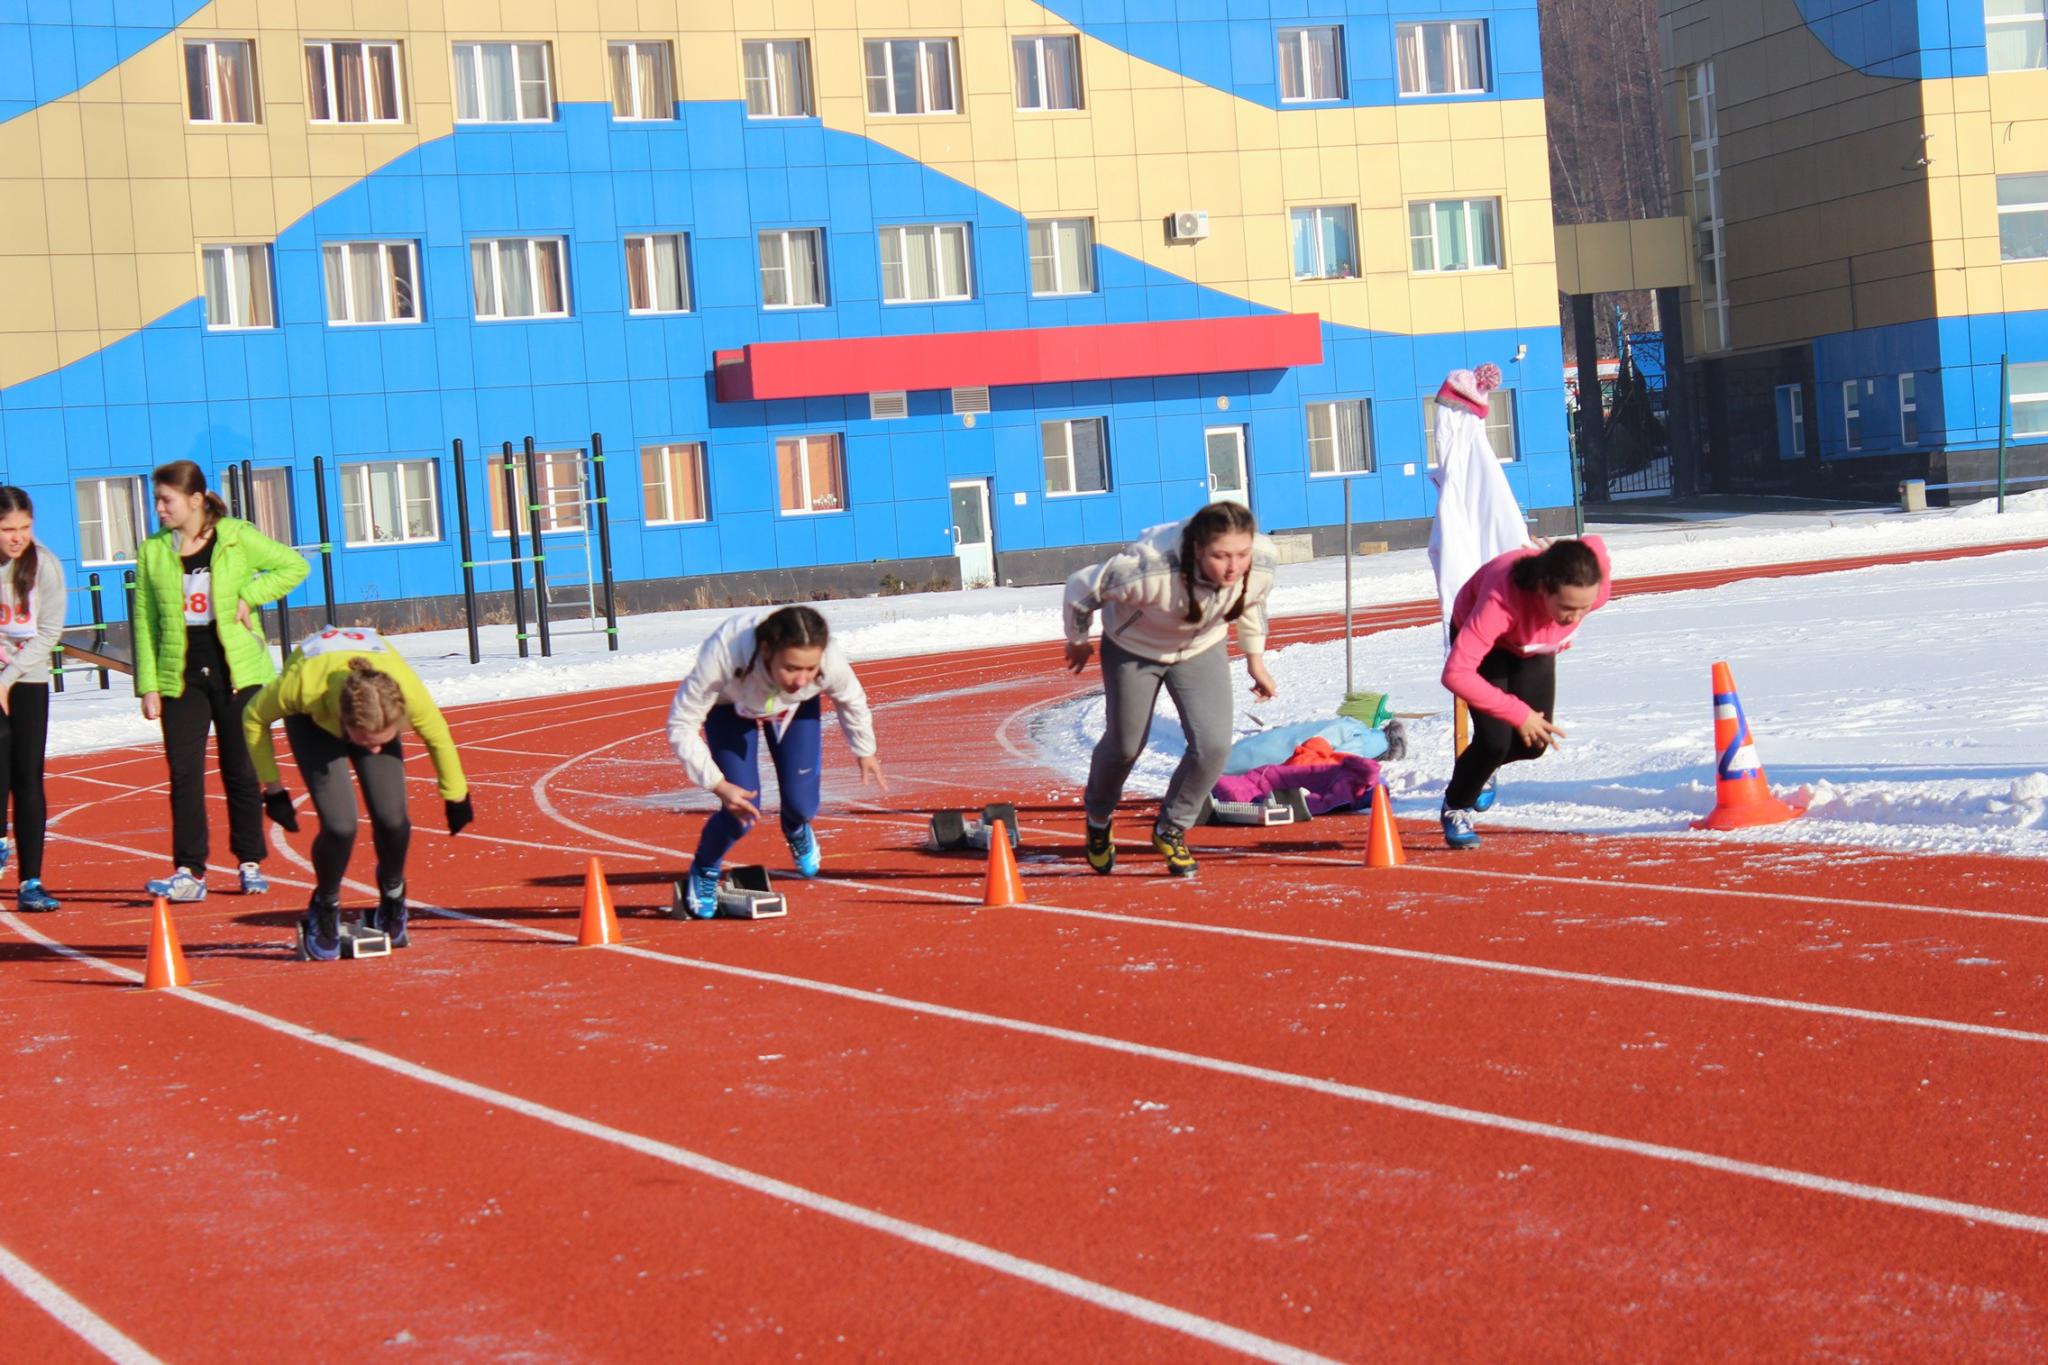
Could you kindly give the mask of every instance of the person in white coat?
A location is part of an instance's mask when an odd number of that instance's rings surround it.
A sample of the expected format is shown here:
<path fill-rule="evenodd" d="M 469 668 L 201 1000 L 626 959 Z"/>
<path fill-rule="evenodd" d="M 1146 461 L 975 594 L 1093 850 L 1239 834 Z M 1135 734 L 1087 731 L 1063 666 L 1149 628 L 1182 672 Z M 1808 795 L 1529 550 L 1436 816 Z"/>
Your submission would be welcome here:
<path fill-rule="evenodd" d="M 721 624 L 703 643 L 691 672 L 679 686 L 668 717 L 668 740 L 692 783 L 712 791 L 722 806 L 704 825 L 690 871 L 687 889 L 690 912 L 697 918 L 713 917 L 723 858 L 760 818 L 758 744 L 763 728 L 780 789 L 780 821 L 799 876 L 815 877 L 823 860 L 812 825 L 819 804 L 822 757 L 821 696 L 832 697 L 842 732 L 860 768 L 863 787 L 872 779 L 886 792 L 866 693 L 842 653 L 830 641 L 825 618 L 807 605 L 739 613 Z"/>

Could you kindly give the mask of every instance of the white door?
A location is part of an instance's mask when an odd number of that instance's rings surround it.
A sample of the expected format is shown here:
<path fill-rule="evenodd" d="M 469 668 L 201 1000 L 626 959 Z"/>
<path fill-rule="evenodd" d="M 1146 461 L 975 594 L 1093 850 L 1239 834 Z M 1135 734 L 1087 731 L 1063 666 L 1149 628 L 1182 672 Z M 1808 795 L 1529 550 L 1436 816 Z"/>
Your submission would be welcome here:
<path fill-rule="evenodd" d="M 994 581 L 993 543 L 989 511 L 989 488 L 986 480 L 963 480 L 950 483 L 952 523 L 951 531 L 960 568 L 962 586 L 970 588 L 991 586 Z"/>
<path fill-rule="evenodd" d="M 1232 501 L 1248 506 L 1246 459 L 1246 435 L 1244 426 L 1209 427 L 1205 433 L 1208 469 L 1208 487 L 1211 501 Z"/>

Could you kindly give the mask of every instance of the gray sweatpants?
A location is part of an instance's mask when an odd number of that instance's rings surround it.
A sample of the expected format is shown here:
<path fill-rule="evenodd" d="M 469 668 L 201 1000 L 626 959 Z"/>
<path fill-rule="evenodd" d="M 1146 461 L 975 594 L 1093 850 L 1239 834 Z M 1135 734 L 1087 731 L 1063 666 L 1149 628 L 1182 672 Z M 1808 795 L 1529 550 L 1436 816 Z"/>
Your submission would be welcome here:
<path fill-rule="evenodd" d="M 1146 744 L 1159 690 L 1163 684 L 1178 710 L 1187 742 L 1184 756 L 1173 774 L 1161 810 L 1160 820 L 1184 830 L 1193 825 L 1227 762 L 1232 744 L 1233 705 L 1226 643 L 1220 642 L 1199 654 L 1170 665 L 1135 656 L 1105 637 L 1101 643 L 1101 662 L 1105 692 L 1106 729 L 1094 750 L 1084 800 L 1087 821 L 1099 827 L 1109 824 L 1130 771 Z"/>
<path fill-rule="evenodd" d="M 403 886 L 411 828 L 408 815 L 402 750 L 398 738 L 376 751 L 365 750 L 327 732 L 306 715 L 287 715 L 284 728 L 321 824 L 311 850 L 319 896 L 329 900 L 338 897 L 354 845 L 358 824 L 356 788 L 359 783 L 371 819 L 378 887 L 383 892 Z"/>

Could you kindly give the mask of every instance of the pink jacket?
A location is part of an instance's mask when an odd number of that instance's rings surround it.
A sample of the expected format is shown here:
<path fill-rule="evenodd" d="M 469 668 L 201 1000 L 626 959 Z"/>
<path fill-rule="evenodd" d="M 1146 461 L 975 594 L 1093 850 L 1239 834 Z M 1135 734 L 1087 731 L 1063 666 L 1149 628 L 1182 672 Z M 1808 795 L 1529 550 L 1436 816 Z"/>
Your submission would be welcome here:
<path fill-rule="evenodd" d="M 1559 625 L 1551 618 L 1539 590 L 1525 591 L 1514 586 L 1509 575 L 1515 562 L 1538 552 L 1531 546 L 1498 555 L 1474 574 L 1457 596 L 1452 618 L 1457 634 L 1442 674 L 1442 685 L 1474 707 L 1512 726 L 1519 726 L 1534 708 L 1486 681 L 1477 673 L 1480 662 L 1498 646 L 1523 655 L 1557 653 L 1569 647 L 1578 625 Z M 1599 562 L 1601 579 L 1593 609 L 1606 605 L 1612 594 L 1611 564 L 1602 537 L 1583 537 Z"/>
<path fill-rule="evenodd" d="M 1281 789 L 1303 788 L 1311 814 L 1324 814 L 1334 810 L 1354 809 L 1367 803 L 1380 778 L 1380 766 L 1373 760 L 1349 753 L 1337 753 L 1335 762 L 1308 764 L 1275 764 L 1254 768 L 1246 773 L 1220 778 L 1212 791 L 1217 801 L 1253 802 Z"/>

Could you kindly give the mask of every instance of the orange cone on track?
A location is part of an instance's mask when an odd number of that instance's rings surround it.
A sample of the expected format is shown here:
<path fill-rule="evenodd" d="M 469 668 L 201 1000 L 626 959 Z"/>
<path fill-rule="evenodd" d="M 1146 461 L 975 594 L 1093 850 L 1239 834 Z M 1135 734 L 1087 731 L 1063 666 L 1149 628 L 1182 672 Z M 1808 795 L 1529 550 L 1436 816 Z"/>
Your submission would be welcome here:
<path fill-rule="evenodd" d="M 1386 868 L 1405 864 L 1405 856 L 1391 809 L 1391 797 L 1383 780 L 1375 789 L 1372 797 L 1366 866 L 1370 868 Z"/>
<path fill-rule="evenodd" d="M 1715 810 L 1691 826 L 1696 829 L 1730 830 L 1785 822 L 1804 814 L 1804 809 L 1793 806 L 1772 795 L 1743 712 L 1729 666 L 1724 662 L 1715 662 L 1711 671 L 1715 722 L 1717 796 Z"/>
<path fill-rule="evenodd" d="M 578 946 L 602 946 L 619 944 L 621 938 L 612 896 L 599 860 L 592 856 L 587 867 L 585 893 L 578 938 Z"/>
<path fill-rule="evenodd" d="M 1027 903 L 1010 843 L 1009 832 L 1004 821 L 997 819 L 988 826 L 990 841 L 988 866 L 982 903 L 987 907 L 1009 906 Z"/>
<path fill-rule="evenodd" d="M 159 897 L 155 900 L 153 925 L 148 949 L 143 988 L 149 990 L 190 986 L 191 978 L 171 918 L 166 899 Z"/>

